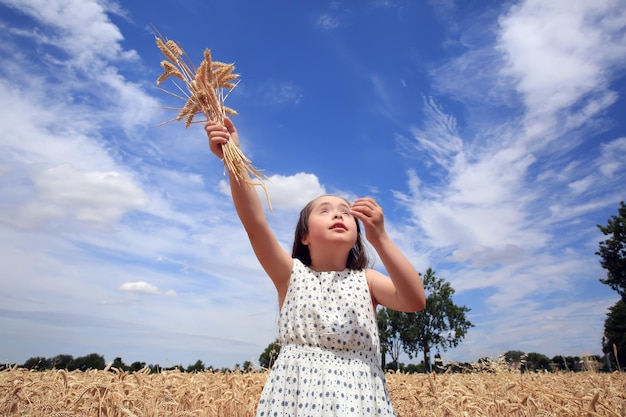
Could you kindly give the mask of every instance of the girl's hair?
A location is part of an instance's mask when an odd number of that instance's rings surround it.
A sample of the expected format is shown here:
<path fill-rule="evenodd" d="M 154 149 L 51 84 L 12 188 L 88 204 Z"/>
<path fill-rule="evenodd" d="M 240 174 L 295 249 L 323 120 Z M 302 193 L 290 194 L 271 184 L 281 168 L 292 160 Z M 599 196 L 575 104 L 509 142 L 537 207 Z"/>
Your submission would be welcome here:
<path fill-rule="evenodd" d="M 292 252 L 292 257 L 300 260 L 305 266 L 310 266 L 311 262 L 311 258 L 308 245 L 303 245 L 302 240 L 309 232 L 308 225 L 309 217 L 313 207 L 313 204 L 317 199 L 311 201 L 301 210 L 299 219 L 296 227 Z M 357 238 L 355 244 L 351 249 L 346 260 L 346 268 L 355 270 L 364 269 L 369 266 L 370 261 L 367 255 L 365 246 L 361 234 L 361 228 L 358 220 L 354 218 L 357 229 Z"/>

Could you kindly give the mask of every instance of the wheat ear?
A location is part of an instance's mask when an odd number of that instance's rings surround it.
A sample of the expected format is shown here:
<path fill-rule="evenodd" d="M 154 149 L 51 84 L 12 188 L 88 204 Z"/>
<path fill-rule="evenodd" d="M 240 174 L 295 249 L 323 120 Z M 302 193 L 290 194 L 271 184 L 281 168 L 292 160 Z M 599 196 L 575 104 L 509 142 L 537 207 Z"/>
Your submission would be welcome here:
<path fill-rule="evenodd" d="M 239 75 L 233 73 L 234 65 L 213 60 L 210 49 L 204 49 L 204 58 L 199 66 L 195 67 L 180 44 L 164 38 L 155 28 L 156 45 L 166 58 L 160 64 L 164 71 L 157 79 L 158 86 L 169 78 L 182 95 L 159 88 L 167 93 L 185 101 L 184 107 L 172 109 L 179 112 L 176 118 L 167 121 L 161 124 L 184 120 L 186 128 L 194 122 L 194 117 L 198 114 L 202 114 L 205 118 L 204 122 L 211 121 L 223 126 L 225 114 L 236 115 L 237 111 L 224 105 L 225 100 L 239 82 Z M 228 141 L 223 146 L 225 168 L 232 173 L 236 181 L 255 186 L 260 186 L 264 191 L 270 211 L 272 207 L 268 192 L 263 181 L 268 177 L 253 166 L 251 161 L 233 141 Z M 182 81 L 183 86 L 179 85 Z"/>

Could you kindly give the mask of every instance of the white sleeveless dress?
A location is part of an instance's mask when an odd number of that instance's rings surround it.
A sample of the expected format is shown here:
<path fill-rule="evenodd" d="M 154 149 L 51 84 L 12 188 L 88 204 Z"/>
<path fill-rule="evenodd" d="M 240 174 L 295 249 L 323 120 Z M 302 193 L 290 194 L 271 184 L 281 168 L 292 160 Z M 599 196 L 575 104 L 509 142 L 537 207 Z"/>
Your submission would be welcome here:
<path fill-rule="evenodd" d="M 281 349 L 262 392 L 255 416 L 262 417 L 396 416 L 389 397 L 388 389 L 380 363 L 380 353 L 378 327 L 364 270 L 347 270 L 332 272 L 315 272 L 295 258 L 288 290 L 279 315 L 279 338 Z"/>

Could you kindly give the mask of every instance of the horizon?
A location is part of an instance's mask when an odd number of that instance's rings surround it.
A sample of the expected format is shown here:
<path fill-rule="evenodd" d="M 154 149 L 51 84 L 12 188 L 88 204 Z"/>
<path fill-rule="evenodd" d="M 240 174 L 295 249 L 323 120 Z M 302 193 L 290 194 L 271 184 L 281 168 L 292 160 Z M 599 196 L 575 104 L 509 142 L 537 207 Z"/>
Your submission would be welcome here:
<path fill-rule="evenodd" d="M 202 362 L 204 370 L 217 372 L 241 370 L 246 372 L 246 365 L 250 365 L 252 371 L 266 371 L 267 369 L 259 367 L 259 364 L 248 361 L 233 364 L 232 369 L 229 367 L 216 367 L 199 359 L 192 363 L 186 364 L 176 364 L 169 367 L 164 367 L 157 363 L 150 363 L 138 360 L 131 363 L 124 361 L 122 357 L 116 357 L 112 360 L 107 361 L 105 357 L 95 352 L 76 357 L 72 357 L 72 361 L 86 358 L 92 355 L 97 355 L 104 359 L 104 368 L 114 365 L 118 362 L 127 368 L 132 368 L 136 363 L 144 365 L 141 369 L 150 368 L 159 368 L 162 370 L 171 370 L 177 368 L 185 372 L 190 372 L 188 369 L 198 365 L 198 362 Z M 445 367 L 456 365 L 460 366 L 480 364 L 482 360 L 490 360 L 497 362 L 501 360 L 511 353 L 521 353 L 521 357 L 536 354 L 545 356 L 551 361 L 556 358 L 563 360 L 572 359 L 577 359 L 581 362 L 585 362 L 591 357 L 599 359 L 599 363 L 605 366 L 605 357 L 602 355 L 590 355 L 572 356 L 556 355 L 552 357 L 548 357 L 540 352 L 523 352 L 515 350 L 511 350 L 504 353 L 497 358 L 485 357 L 472 361 L 464 362 L 442 361 L 442 365 Z M 23 363 L 14 363 L 0 364 L 0 370 L 16 366 L 39 370 L 37 367 L 27 367 L 27 362 L 37 359 L 42 359 L 51 361 L 60 356 L 71 356 L 73 355 L 59 354 L 51 357 L 45 357 L 37 356 L 29 358 Z M 421 357 L 418 362 L 398 362 L 402 369 L 413 366 L 426 365 Z M 437 358 L 433 356 L 431 359 L 431 365 L 437 365 Z M 385 362 L 388 369 L 394 361 L 390 360 Z M 517 361 L 511 361 L 510 365 L 521 364 Z M 52 369 L 66 369 L 68 368 L 57 368 L 54 365 Z M 558 364 L 558 362 L 551 362 L 551 364 Z M 386 356 L 391 359 L 389 355 Z"/>

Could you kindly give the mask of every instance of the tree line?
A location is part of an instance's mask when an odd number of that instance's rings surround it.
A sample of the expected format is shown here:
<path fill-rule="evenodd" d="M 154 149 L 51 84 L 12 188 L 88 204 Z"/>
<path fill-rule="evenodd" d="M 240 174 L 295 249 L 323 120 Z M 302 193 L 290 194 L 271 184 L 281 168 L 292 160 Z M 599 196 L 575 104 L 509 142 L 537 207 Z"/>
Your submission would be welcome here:
<path fill-rule="evenodd" d="M 513 350 L 507 352 L 495 362 L 487 358 L 479 358 L 477 363 L 443 364 L 440 352 L 459 345 L 470 328 L 474 326 L 465 316 L 471 310 L 465 306 L 457 306 L 452 299 L 455 289 L 444 279 L 436 276 L 435 271 L 429 268 L 423 278 L 424 287 L 428 295 L 425 310 L 409 314 L 381 307 L 377 312 L 381 352 L 381 364 L 383 369 L 413 372 L 488 370 L 494 363 L 517 367 L 522 371 L 555 370 L 577 371 L 592 368 L 605 371 L 621 370 L 626 362 L 626 205 L 622 200 L 617 214 L 609 219 L 606 226 L 596 225 L 607 238 L 599 244 L 599 249 L 595 254 L 601 257 L 601 265 L 607 272 L 607 278 L 600 278 L 600 282 L 615 290 L 621 297 L 614 306 L 610 307 L 605 321 L 603 337 L 601 342 L 603 357 L 599 355 L 585 357 L 557 356 L 551 358 L 536 352 L 526 353 Z M 76 370 L 103 369 L 107 366 L 103 356 L 93 353 L 83 357 L 74 358 L 70 355 L 58 355 L 52 358 L 34 357 L 27 360 L 21 367 L 38 370 L 59 369 Z M 167 368 L 136 361 L 127 366 L 119 356 L 109 366 L 131 372 L 148 368 L 154 372 L 175 369 L 188 372 L 217 371 L 252 371 L 256 367 L 248 360 L 241 366 L 237 363 L 234 369 L 225 368 L 217 369 L 206 365 L 200 360 L 186 367 L 179 365 Z M 259 356 L 260 369 L 270 369 L 280 350 L 280 343 L 275 339 Z M 398 360 L 402 351 L 411 359 L 422 353 L 422 361 L 418 364 L 405 365 Z M 433 349 L 437 352 L 434 358 L 434 369 L 431 359 Z M 391 363 L 385 362 L 389 355 Z"/>
<path fill-rule="evenodd" d="M 232 369 L 227 367 L 217 368 L 205 365 L 202 360 L 198 360 L 193 364 L 186 366 L 181 364 L 168 367 L 163 367 L 157 364 L 146 364 L 146 362 L 136 361 L 128 365 L 123 361 L 121 357 L 116 357 L 111 363 L 107 364 L 103 355 L 92 353 L 85 356 L 75 358 L 71 355 L 67 354 L 62 354 L 49 358 L 39 356 L 30 358 L 22 364 L 10 364 L 0 365 L 0 370 L 15 366 L 36 371 L 56 370 L 81 371 L 85 371 L 90 369 L 97 370 L 101 370 L 114 368 L 118 370 L 129 372 L 136 372 L 141 371 L 147 368 L 152 373 L 158 373 L 163 371 L 176 370 L 189 373 L 196 372 L 231 372 L 236 371 L 249 372 L 254 370 L 254 366 L 252 362 L 248 361 L 243 362 L 243 365 L 237 364 Z"/>
<path fill-rule="evenodd" d="M 599 370 L 606 369 L 602 364 L 602 357 L 598 355 L 585 357 L 557 355 L 551 358 L 537 352 L 525 353 L 521 351 L 512 350 L 505 353 L 498 362 L 488 358 L 481 358 L 473 363 L 448 363 L 444 364 L 439 353 L 434 356 L 434 366 L 427 367 L 423 361 L 418 364 L 405 364 L 401 362 L 394 361 L 386 363 L 385 370 L 390 371 L 399 371 L 404 373 L 447 372 L 460 372 L 489 371 L 504 366 L 525 372 L 538 371 L 570 371 Z M 158 373 L 163 371 L 174 370 L 191 373 L 196 372 L 250 372 L 259 370 L 249 361 L 244 362 L 242 366 L 237 364 L 232 368 L 215 368 L 204 364 L 202 360 L 198 360 L 194 363 L 186 366 L 178 365 L 167 367 L 136 361 L 128 365 L 119 357 L 115 358 L 110 364 L 106 364 L 104 356 L 94 353 L 75 358 L 71 355 L 63 354 L 49 358 L 41 357 L 32 357 L 20 365 L 16 364 L 0 366 L 0 370 L 15 366 L 36 371 L 56 370 L 83 371 L 90 369 L 101 370 L 113 368 L 131 373 L 149 369 L 151 373 Z M 259 357 L 259 365 L 262 371 L 271 368 L 280 350 L 280 346 L 277 339 L 269 345 Z"/>

